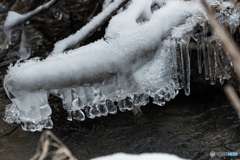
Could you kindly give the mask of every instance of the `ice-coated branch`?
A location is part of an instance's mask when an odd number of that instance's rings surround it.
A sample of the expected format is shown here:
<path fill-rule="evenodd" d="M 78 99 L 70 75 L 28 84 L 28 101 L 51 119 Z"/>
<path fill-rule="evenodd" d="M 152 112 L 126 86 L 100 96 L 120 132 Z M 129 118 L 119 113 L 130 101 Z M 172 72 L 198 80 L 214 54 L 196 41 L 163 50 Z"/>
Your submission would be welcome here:
<path fill-rule="evenodd" d="M 11 32 L 13 29 L 13 28 L 21 25 L 27 21 L 43 12 L 48 9 L 53 5 L 59 1 L 60 0 L 51 0 L 45 4 L 38 7 L 34 10 L 22 15 L 17 13 L 13 11 L 10 11 L 9 10 L 8 15 L 4 24 L 4 31 L 8 39 L 9 43 L 11 43 Z"/>
<path fill-rule="evenodd" d="M 183 88 L 186 95 L 190 95 L 190 61 L 188 45 L 191 37 L 201 46 L 199 50 L 204 57 L 205 65 L 205 73 L 210 73 L 206 76 L 214 85 L 216 77 L 222 82 L 224 73 L 220 72 L 219 66 L 216 60 L 216 51 L 219 55 L 219 60 L 224 71 L 222 72 L 227 72 L 229 61 L 228 55 L 222 51 L 221 45 L 214 36 L 208 42 L 207 37 L 207 25 L 203 23 L 204 15 L 204 11 L 202 5 L 194 1 L 142 0 L 133 0 L 125 9 L 112 18 L 106 31 L 105 38 L 73 50 L 62 53 L 69 44 L 78 42 L 78 33 L 55 45 L 56 52 L 44 60 L 32 59 L 22 63 L 18 62 L 14 66 L 10 66 L 7 74 L 4 78 L 4 87 L 8 96 L 13 103 L 6 108 L 4 120 L 9 123 L 18 122 L 23 124 L 22 129 L 30 131 L 40 131 L 44 128 L 52 128 L 53 124 L 50 116 L 52 111 L 48 103 L 48 95 L 52 94 L 61 98 L 63 103 L 63 107 L 68 113 L 68 120 L 76 119 L 82 122 L 86 117 L 93 118 L 117 113 L 117 108 L 113 102 L 118 103 L 118 107 L 120 111 L 132 110 L 135 107 L 139 107 L 148 103 L 148 97 L 153 97 L 153 103 L 163 106 L 165 102 L 175 98 L 179 89 Z M 156 3 L 160 6 L 158 9 L 152 10 L 151 6 Z M 224 21 L 234 19 L 233 17 L 224 18 Z M 224 1 L 220 8 L 227 5 Z M 116 3 L 112 3 L 109 7 L 113 6 Z M 195 30 L 196 25 L 199 29 Z M 197 32 L 200 29 L 201 33 Z"/>
<path fill-rule="evenodd" d="M 90 44 L 68 52 L 69 53 L 54 54 L 42 61 L 35 59 L 30 60 L 25 63 L 18 63 L 14 66 L 10 66 L 8 73 L 4 79 L 4 87 L 13 104 L 7 107 L 6 112 L 5 121 L 10 123 L 15 122 L 19 123 L 23 122 L 22 129 L 27 130 L 34 131 L 52 127 L 51 114 L 51 109 L 48 103 L 48 95 L 49 93 L 62 98 L 64 108 L 68 113 L 68 120 L 76 119 L 82 121 L 86 117 L 93 118 L 118 112 L 113 102 L 117 100 L 119 111 L 132 110 L 134 106 L 141 106 L 147 104 L 149 96 L 153 97 L 155 103 L 161 106 L 178 94 L 179 87 L 177 70 L 175 66 L 177 62 L 176 42 L 170 38 L 174 37 L 178 40 L 182 34 L 175 35 L 179 32 L 186 32 L 190 29 L 182 29 L 191 24 L 184 19 L 195 14 L 202 14 L 202 8 L 194 2 L 172 1 L 159 0 L 159 3 L 166 2 L 166 5 L 153 12 L 151 10 L 151 5 L 157 1 L 143 0 L 133 0 L 127 9 L 113 17 L 106 31 L 106 41 L 102 39 Z M 183 77 L 185 79 L 182 83 L 186 90 L 186 94 L 189 94 L 189 60 L 182 60 L 183 69 L 187 68 Z M 182 49 L 180 56 L 183 58 L 188 56 L 188 52 L 187 45 L 189 37 L 180 41 Z"/>
<path fill-rule="evenodd" d="M 73 35 L 71 35 L 68 37 L 56 43 L 54 48 L 52 52 L 53 54 L 60 53 L 61 53 L 67 49 L 71 49 L 76 47 L 79 43 L 80 44 L 91 35 L 100 27 L 114 15 L 115 15 L 120 8 L 126 4 L 129 0 L 116 0 L 113 2 L 105 9 L 99 14 L 96 16 L 88 23 Z"/>

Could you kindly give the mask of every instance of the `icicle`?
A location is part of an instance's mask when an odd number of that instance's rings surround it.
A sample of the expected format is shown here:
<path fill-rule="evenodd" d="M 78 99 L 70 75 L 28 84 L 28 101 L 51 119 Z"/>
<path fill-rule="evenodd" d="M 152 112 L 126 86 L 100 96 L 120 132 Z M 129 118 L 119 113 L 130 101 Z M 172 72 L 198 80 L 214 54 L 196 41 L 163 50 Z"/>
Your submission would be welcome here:
<path fill-rule="evenodd" d="M 26 44 L 26 36 L 24 26 L 22 26 L 21 40 L 19 50 L 19 56 L 20 58 L 25 60 L 29 58 L 30 57 L 30 53 L 27 51 Z"/>
<path fill-rule="evenodd" d="M 190 40 L 190 37 L 186 35 L 183 37 L 182 37 L 179 43 L 180 44 L 181 56 L 181 60 L 182 76 L 183 88 L 185 92 L 186 95 L 188 96 L 190 93 L 190 61 L 188 48 L 188 44 Z"/>
<path fill-rule="evenodd" d="M 202 31 L 202 33 L 197 33 L 199 29 L 199 28 L 198 24 L 194 29 L 194 31 L 191 37 L 196 41 L 197 45 L 197 54 L 198 70 L 198 71 L 200 75 L 202 70 L 201 63 L 202 60 L 201 57 L 202 59 L 201 54 L 201 44 L 203 40 L 204 42 L 203 33 L 204 32 L 206 31 Z"/>
<path fill-rule="evenodd" d="M 153 103 L 158 105 L 161 106 L 165 105 L 166 102 L 165 101 L 163 97 L 158 94 L 155 94 L 155 97 L 153 99 Z"/>
<path fill-rule="evenodd" d="M 202 51 L 204 59 L 204 64 L 205 78 L 207 80 L 209 80 L 209 74 L 208 67 L 209 69 L 208 64 L 207 60 L 208 62 L 206 52 L 206 46 L 204 40 L 202 43 Z"/>
<path fill-rule="evenodd" d="M 135 107 L 139 107 L 142 105 L 140 103 L 141 95 L 137 94 L 134 94 L 133 101 L 134 108 Z"/>
<path fill-rule="evenodd" d="M 211 84 L 213 79 L 212 70 L 211 57 L 211 53 L 209 44 L 207 44 L 207 49 L 208 59 L 207 57 L 208 68 L 209 74 L 210 82 Z"/>
<path fill-rule="evenodd" d="M 129 97 L 127 97 L 127 98 L 123 100 L 123 105 L 124 109 L 128 110 L 132 110 L 133 108 L 133 103 L 131 98 Z"/>
<path fill-rule="evenodd" d="M 98 116 L 98 117 L 103 116 L 107 116 L 108 115 L 108 111 L 105 101 L 101 101 L 97 104 L 97 108 L 98 108 L 100 112 Z"/>
<path fill-rule="evenodd" d="M 217 41 L 216 44 L 215 49 L 216 57 L 217 63 L 216 61 L 217 65 L 216 64 L 217 68 L 217 76 L 219 79 L 220 84 L 223 85 L 224 81 L 223 80 L 223 73 L 222 58 L 222 53 L 220 47 L 221 49 L 221 43 L 220 45 Z"/>
<path fill-rule="evenodd" d="M 209 70 L 210 84 L 213 85 L 216 83 L 215 76 L 216 78 L 215 71 L 216 53 L 215 55 L 214 50 L 211 42 L 210 44 L 209 44 L 207 44 L 208 60 L 209 66 Z"/>
<path fill-rule="evenodd" d="M 171 50 L 173 58 L 173 62 L 172 60 L 173 64 L 173 68 L 176 75 L 176 77 L 178 73 L 177 72 L 177 54 L 176 47 L 176 43 L 175 39 L 172 39 L 171 42 Z"/>
<path fill-rule="evenodd" d="M 117 108 L 112 101 L 108 100 L 107 99 L 106 103 L 109 114 L 116 114 L 117 112 Z"/>
<path fill-rule="evenodd" d="M 200 24 L 202 27 L 203 41 L 207 41 L 208 25 L 208 22 L 206 21 L 204 21 Z"/>
<path fill-rule="evenodd" d="M 81 111 L 83 110 L 78 109 L 77 110 L 73 110 L 73 114 L 72 112 L 73 119 L 80 121 L 84 121 L 85 120 L 85 116 L 83 112 Z"/>
<path fill-rule="evenodd" d="M 149 95 L 145 93 L 144 92 L 141 96 L 140 101 L 141 106 L 145 106 L 148 102 L 149 104 Z"/>
<path fill-rule="evenodd" d="M 199 74 L 201 74 L 202 68 L 201 64 L 202 62 L 201 53 L 201 49 L 200 42 L 198 42 L 197 45 L 197 56 L 198 66 L 198 70 Z"/>

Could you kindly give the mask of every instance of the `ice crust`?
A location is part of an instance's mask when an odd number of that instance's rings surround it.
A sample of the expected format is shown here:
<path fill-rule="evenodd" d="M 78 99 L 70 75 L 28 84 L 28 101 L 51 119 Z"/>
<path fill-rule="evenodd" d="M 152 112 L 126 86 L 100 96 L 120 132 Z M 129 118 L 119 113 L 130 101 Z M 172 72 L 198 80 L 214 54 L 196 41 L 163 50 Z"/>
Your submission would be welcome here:
<path fill-rule="evenodd" d="M 198 1 L 139 0 L 133 0 L 127 7 L 112 18 L 107 29 L 104 38 L 88 45 L 67 52 L 61 53 L 58 51 L 63 51 L 66 46 L 58 46 L 64 42 L 70 43 L 79 37 L 81 31 L 57 43 L 53 53 L 59 54 L 52 54 L 46 59 L 41 61 L 37 58 L 28 60 L 24 62 L 17 62 L 14 66 L 10 65 L 7 74 L 4 79 L 4 87 L 8 96 L 13 103 L 6 108 L 5 119 L 8 123 L 22 123 L 22 129 L 30 131 L 40 131 L 44 128 L 52 128 L 53 124 L 51 120 L 51 109 L 48 103 L 48 97 L 50 93 L 61 98 L 63 103 L 63 107 L 68 113 L 68 120 L 76 119 L 82 122 L 86 117 L 93 118 L 117 113 L 117 108 L 121 111 L 132 110 L 133 106 L 138 107 L 146 105 L 149 97 L 153 97 L 153 102 L 161 106 L 165 104 L 165 102 L 175 98 L 178 93 L 179 89 L 183 88 L 186 95 L 190 95 L 190 62 L 188 46 L 191 37 L 199 44 L 198 56 L 199 62 L 202 56 L 206 62 L 205 67 L 206 78 L 210 79 L 213 85 L 218 77 L 221 83 L 228 73 L 228 66 L 231 61 L 224 61 L 226 57 L 229 59 L 227 53 L 223 52 L 221 45 L 216 36 L 210 41 L 212 43 L 207 42 L 207 31 L 205 19 L 204 10 Z M 236 26 L 235 20 L 232 16 L 239 18 L 239 13 L 234 11 L 234 15 L 229 15 L 228 19 L 224 17 L 224 21 L 234 22 L 234 26 Z M 216 60 L 216 51 L 220 56 L 220 61 L 222 61 L 221 70 Z M 158 5 L 157 9 L 151 10 L 152 5 Z M 205 56 L 207 51 L 213 58 Z M 218 7 L 226 6 L 225 1 Z M 194 34 L 201 29 L 201 34 Z M 198 30 L 193 29 L 198 25 Z M 216 42 L 218 47 L 213 47 Z M 115 2 L 120 4 L 120 0 Z M 218 68 L 219 72 L 214 71 Z M 114 103 L 117 102 L 117 106 Z"/>

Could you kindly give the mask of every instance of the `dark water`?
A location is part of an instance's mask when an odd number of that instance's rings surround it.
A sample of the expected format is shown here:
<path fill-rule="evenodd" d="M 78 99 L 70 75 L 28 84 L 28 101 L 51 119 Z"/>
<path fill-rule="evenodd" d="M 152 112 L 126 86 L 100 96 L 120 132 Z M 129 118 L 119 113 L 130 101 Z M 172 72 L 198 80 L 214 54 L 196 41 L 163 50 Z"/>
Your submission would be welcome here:
<path fill-rule="evenodd" d="M 112 154 L 118 152 L 135 153 L 158 152 L 175 154 L 183 158 L 198 159 L 210 159 L 209 155 L 210 151 L 221 152 L 236 152 L 240 153 L 240 122 L 235 112 L 227 100 L 222 90 L 217 87 L 205 87 L 203 84 L 199 85 L 192 83 L 191 88 L 191 94 L 188 98 L 181 92 L 175 99 L 168 103 L 163 107 L 156 106 L 151 103 L 141 108 L 147 120 L 145 124 L 138 124 L 135 118 L 131 112 L 119 112 L 115 115 L 109 115 L 106 117 L 97 118 L 93 120 L 89 119 L 83 122 L 74 121 L 70 122 L 66 120 L 66 113 L 62 108 L 61 100 L 54 97 L 50 97 L 50 103 L 53 111 L 52 118 L 54 125 L 52 132 L 61 139 L 77 158 L 83 160 L 104 155 Z M 72 33 L 72 26 L 68 23 L 62 22 L 51 24 L 33 21 L 26 28 L 28 40 L 28 46 L 33 56 L 46 57 L 52 49 L 54 42 Z M 41 133 L 37 132 L 33 133 L 24 131 L 19 127 L 16 131 L 11 134 L 0 139 L 0 160 L 26 160 L 32 157 L 36 150 L 38 141 Z M 16 126 L 16 124 L 7 124 L 2 119 L 4 115 L 4 109 L 6 105 L 11 103 L 7 97 L 2 86 L 2 81 L 9 63 L 17 60 L 17 54 L 18 47 L 15 47 L 7 56 L 1 64 L 0 73 L 0 135 L 4 134 Z M 8 9 L 1 10 L 0 16 L 1 26 L 0 24 L 1 45 L 4 41 L 2 27 Z"/>

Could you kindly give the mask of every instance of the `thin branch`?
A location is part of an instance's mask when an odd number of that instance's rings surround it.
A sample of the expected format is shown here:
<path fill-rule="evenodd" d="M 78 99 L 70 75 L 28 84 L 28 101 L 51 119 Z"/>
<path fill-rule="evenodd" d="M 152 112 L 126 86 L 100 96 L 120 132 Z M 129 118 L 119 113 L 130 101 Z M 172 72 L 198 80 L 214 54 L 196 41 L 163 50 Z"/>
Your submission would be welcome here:
<path fill-rule="evenodd" d="M 17 19 L 19 20 L 17 20 L 12 23 L 7 23 L 7 25 L 5 25 L 6 23 L 5 21 L 4 28 L 7 29 L 11 29 L 17 26 L 19 26 L 27 21 L 43 12 L 48 9 L 60 0 L 52 0 L 47 3 L 38 7 L 34 10 L 22 15 L 22 16 Z"/>
<path fill-rule="evenodd" d="M 2 7 L 6 0 L 4 0 L 0 6 L 0 9 Z"/>
<path fill-rule="evenodd" d="M 66 50 L 68 49 L 72 49 L 79 45 L 91 35 L 98 30 L 99 26 L 100 27 L 106 22 L 114 15 L 116 14 L 118 10 L 126 4 L 129 0 L 117 0 L 119 1 L 115 1 L 109 5 L 106 9 L 96 16 L 88 23 L 73 35 L 70 36 L 56 43 L 53 51 L 51 52 L 54 54 L 61 53 Z"/>
<path fill-rule="evenodd" d="M 229 85 L 228 85 L 226 86 L 225 86 L 224 90 L 229 100 L 232 104 L 238 115 L 238 116 L 240 120 L 240 101 L 237 94 L 236 93 L 233 87 Z"/>
<path fill-rule="evenodd" d="M 30 160 L 43 160 L 47 157 L 51 155 L 53 160 L 63 160 L 67 158 L 67 159 L 72 160 L 77 160 L 76 157 L 74 157 L 68 148 L 51 132 L 49 131 L 45 131 L 41 136 L 39 142 L 36 153 Z M 50 151 L 51 146 L 53 146 L 58 149 L 54 152 Z"/>
<path fill-rule="evenodd" d="M 96 11 L 101 1 L 102 0 L 99 0 L 93 11 L 87 20 L 88 21 L 92 18 Z"/>

